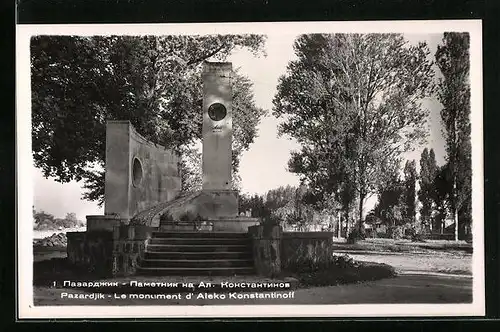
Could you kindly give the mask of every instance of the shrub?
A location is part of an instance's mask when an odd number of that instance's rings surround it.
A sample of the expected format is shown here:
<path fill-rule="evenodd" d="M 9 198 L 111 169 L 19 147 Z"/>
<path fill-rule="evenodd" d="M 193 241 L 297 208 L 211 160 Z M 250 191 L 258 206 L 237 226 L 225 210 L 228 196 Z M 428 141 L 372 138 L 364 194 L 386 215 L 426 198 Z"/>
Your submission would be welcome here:
<path fill-rule="evenodd" d="M 419 233 L 415 233 L 411 238 L 412 242 L 426 242 L 423 235 Z"/>
<path fill-rule="evenodd" d="M 281 218 L 275 215 L 270 215 L 261 219 L 261 225 L 268 225 L 279 226 L 281 222 Z"/>
<path fill-rule="evenodd" d="M 416 235 L 416 230 L 413 228 L 406 228 L 404 231 L 404 237 L 408 239 L 410 239 Z"/>
<path fill-rule="evenodd" d="M 372 228 L 373 229 L 369 229 L 364 232 L 366 232 L 365 234 L 366 238 L 377 238 L 378 236 L 378 234 L 376 230 Z"/>
<path fill-rule="evenodd" d="M 287 225 L 294 226 L 299 226 L 303 224 L 303 220 L 300 215 L 294 213 L 292 214 L 287 214 L 285 218 L 285 222 Z"/>
<path fill-rule="evenodd" d="M 359 262 L 354 261 L 353 258 L 345 254 L 343 255 L 333 255 L 326 259 L 321 260 L 313 258 L 308 256 L 303 258 L 295 263 L 292 268 L 294 272 L 295 271 L 301 273 L 310 273 L 319 271 L 326 270 L 333 267 L 345 268 L 350 267 L 359 267 Z"/>
<path fill-rule="evenodd" d="M 395 276 L 395 272 L 394 268 L 388 265 L 375 263 L 361 262 L 356 261 L 347 255 L 332 255 L 328 260 L 316 260 L 312 258 L 306 258 L 294 265 L 293 269 L 296 273 L 295 277 L 299 280 L 301 285 L 306 286 L 326 286 L 361 282 L 371 280 L 376 280 Z"/>
<path fill-rule="evenodd" d="M 367 237 L 366 236 L 364 231 L 360 231 L 358 228 L 354 228 L 348 236 L 347 241 L 348 243 L 352 244 L 358 241 L 359 240 L 363 240 Z"/>
<path fill-rule="evenodd" d="M 388 228 L 388 234 L 390 238 L 397 240 L 402 239 L 404 234 L 402 226 L 393 226 Z"/>

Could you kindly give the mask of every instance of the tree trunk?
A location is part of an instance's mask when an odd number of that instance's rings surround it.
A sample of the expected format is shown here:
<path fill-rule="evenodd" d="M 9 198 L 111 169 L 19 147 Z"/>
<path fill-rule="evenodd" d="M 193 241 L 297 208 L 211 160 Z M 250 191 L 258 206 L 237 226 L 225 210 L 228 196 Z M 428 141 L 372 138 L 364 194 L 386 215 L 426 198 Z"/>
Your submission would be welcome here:
<path fill-rule="evenodd" d="M 341 236 L 342 223 L 341 212 L 339 211 L 337 212 L 338 222 L 338 237 L 339 239 L 343 236 Z"/>
<path fill-rule="evenodd" d="M 346 221 L 346 233 L 345 237 L 348 238 L 350 230 L 349 227 L 349 219 L 347 216 Z"/>
<path fill-rule="evenodd" d="M 360 194 L 359 201 L 359 207 L 358 205 L 359 211 L 359 217 L 358 226 L 358 230 L 361 234 L 362 230 L 363 222 L 363 211 L 364 195 L 362 194 Z"/>
<path fill-rule="evenodd" d="M 453 180 L 453 191 L 452 195 L 453 199 L 452 211 L 454 223 L 455 223 L 454 240 L 458 242 L 458 222 L 457 195 L 457 188 L 456 181 L 457 183 L 456 175 L 454 175 Z"/>
<path fill-rule="evenodd" d="M 458 241 L 458 214 L 456 208 L 454 212 L 453 211 L 455 226 L 455 232 L 454 237 L 455 241 Z"/>

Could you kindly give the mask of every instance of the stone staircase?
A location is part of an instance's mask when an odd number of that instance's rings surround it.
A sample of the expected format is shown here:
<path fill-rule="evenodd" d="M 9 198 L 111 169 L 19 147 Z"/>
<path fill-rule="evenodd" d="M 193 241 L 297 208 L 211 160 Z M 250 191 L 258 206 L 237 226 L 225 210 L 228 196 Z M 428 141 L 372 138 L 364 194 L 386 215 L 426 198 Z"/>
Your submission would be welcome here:
<path fill-rule="evenodd" d="M 168 275 L 175 276 L 220 276 L 249 275 L 254 274 L 254 267 L 251 240 L 246 233 L 218 232 L 200 230 L 199 224 L 196 228 L 191 221 L 185 224 L 178 224 L 170 229 L 160 226 L 159 230 L 153 233 L 147 243 L 143 259 L 139 263 L 136 274 L 155 276 Z"/>

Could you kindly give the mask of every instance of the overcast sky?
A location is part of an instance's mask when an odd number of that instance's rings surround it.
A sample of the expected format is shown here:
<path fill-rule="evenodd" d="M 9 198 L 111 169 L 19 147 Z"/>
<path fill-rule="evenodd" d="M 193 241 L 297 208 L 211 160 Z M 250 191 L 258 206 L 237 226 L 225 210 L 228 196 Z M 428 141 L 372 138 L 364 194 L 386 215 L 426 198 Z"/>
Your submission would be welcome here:
<path fill-rule="evenodd" d="M 277 137 L 277 120 L 270 116 L 262 119 L 258 132 L 258 136 L 248 151 L 243 154 L 240 169 L 240 173 L 242 180 L 242 188 L 244 192 L 261 194 L 276 187 L 289 184 L 294 185 L 298 184 L 298 177 L 286 171 L 287 163 L 291 150 L 299 148 L 292 140 Z M 281 32 L 275 35 L 269 33 L 266 45 L 267 57 L 256 58 L 247 51 L 237 51 L 230 58 L 234 68 L 240 68 L 240 73 L 247 75 L 254 84 L 254 93 L 257 106 L 261 107 L 270 111 L 279 76 L 285 73 L 287 63 L 294 58 L 292 46 L 297 34 L 286 35 Z M 69 212 L 74 212 L 80 220 L 85 220 L 85 215 L 103 214 L 103 209 L 98 207 L 96 203 L 82 200 L 82 193 L 81 184 L 76 182 L 61 184 L 49 179 L 44 178 L 39 170 L 34 167 L 35 193 L 34 205 L 36 209 L 45 211 L 59 217 L 63 217 Z M 429 119 L 430 129 L 427 147 L 433 147 L 439 164 L 444 162 L 444 149 L 439 114 L 441 107 L 437 100 L 432 99 L 424 101 L 424 107 L 431 109 L 431 115 Z M 411 42 L 427 41 L 433 56 L 443 34 L 433 34 L 421 35 L 413 34 L 404 36 Z M 417 163 L 424 146 L 406 155 L 407 159 L 416 159 Z M 374 201 L 367 206 L 373 205 Z"/>

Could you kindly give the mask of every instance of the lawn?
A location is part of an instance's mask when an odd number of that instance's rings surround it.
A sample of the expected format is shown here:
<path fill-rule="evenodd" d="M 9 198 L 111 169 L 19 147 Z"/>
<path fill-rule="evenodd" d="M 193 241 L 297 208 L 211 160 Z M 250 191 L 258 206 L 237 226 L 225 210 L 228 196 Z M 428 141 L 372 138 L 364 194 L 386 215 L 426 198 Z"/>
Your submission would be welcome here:
<path fill-rule="evenodd" d="M 387 252 L 403 252 L 424 253 L 438 251 L 452 253 L 472 253 L 472 244 L 462 241 L 434 240 L 427 240 L 424 242 L 413 242 L 410 240 L 403 239 L 399 240 L 376 238 L 368 238 L 370 239 L 361 240 L 354 244 L 349 244 L 345 242 L 345 239 L 334 239 L 334 245 L 335 249 L 353 251 L 357 250 L 362 251 Z"/>

